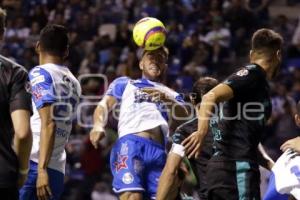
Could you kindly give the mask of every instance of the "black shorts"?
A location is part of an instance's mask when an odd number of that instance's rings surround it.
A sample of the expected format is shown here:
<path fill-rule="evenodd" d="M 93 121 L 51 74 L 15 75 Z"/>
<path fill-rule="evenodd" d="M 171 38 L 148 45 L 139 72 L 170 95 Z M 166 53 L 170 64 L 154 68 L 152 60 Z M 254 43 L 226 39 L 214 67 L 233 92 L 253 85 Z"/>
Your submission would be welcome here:
<path fill-rule="evenodd" d="M 260 200 L 260 175 L 258 167 L 256 164 L 251 164 L 245 161 L 213 161 L 213 158 L 208 164 L 207 169 L 208 199 L 211 200 Z"/>

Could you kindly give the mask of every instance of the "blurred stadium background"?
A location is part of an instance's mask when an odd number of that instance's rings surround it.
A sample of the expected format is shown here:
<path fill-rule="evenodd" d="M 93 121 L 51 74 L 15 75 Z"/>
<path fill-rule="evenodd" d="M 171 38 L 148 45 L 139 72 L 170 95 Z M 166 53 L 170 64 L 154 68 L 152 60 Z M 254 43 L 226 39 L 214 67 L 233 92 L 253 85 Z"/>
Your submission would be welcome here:
<path fill-rule="evenodd" d="M 295 110 L 295 102 L 300 101 L 300 21 L 297 17 L 300 13 L 300 0 L 294 0 L 125 0 L 1 0 L 1 5 L 8 13 L 5 40 L 2 45 L 1 54 L 10 58 L 25 66 L 28 70 L 38 64 L 34 49 L 35 43 L 39 36 L 39 31 L 48 23 L 64 24 L 69 30 L 70 46 L 70 53 L 66 63 L 77 77 L 83 74 L 96 73 L 105 74 L 110 82 L 117 77 L 126 75 L 134 78 L 139 77 L 138 59 L 141 52 L 132 42 L 131 30 L 134 23 L 139 19 L 146 16 L 158 17 L 166 26 L 168 32 L 166 46 L 170 49 L 169 68 L 165 80 L 167 85 L 182 93 L 188 93 L 191 89 L 193 82 L 201 76 L 211 75 L 221 80 L 236 68 L 247 61 L 249 45 L 249 38 L 255 29 L 262 27 L 269 27 L 281 33 L 285 39 L 284 60 L 280 75 L 275 81 L 270 83 L 272 88 L 273 113 L 263 142 L 269 154 L 275 160 L 280 154 L 279 146 L 285 141 L 299 135 L 299 131 L 294 124 L 293 117 Z M 67 200 L 112 200 L 116 199 L 111 192 L 111 177 L 108 165 L 110 148 L 116 137 L 111 137 L 102 142 L 102 148 L 95 150 L 89 142 L 88 137 L 89 128 L 80 127 L 75 120 L 73 131 L 67 146 L 67 166 L 65 184 L 65 190 L 62 199 Z M 86 78 L 81 81 L 84 95 L 96 95 L 103 94 L 104 90 L 103 81 L 96 78 Z M 91 124 L 92 118 L 93 106 L 82 107 L 80 119 L 86 124 Z M 107 131 L 115 135 L 117 122 L 110 118 Z M 268 179 L 268 172 L 262 171 L 262 194 Z M 97 100 L 83 98 L 83 102 L 96 102 Z M 188 193 L 193 194 L 191 188 Z"/>

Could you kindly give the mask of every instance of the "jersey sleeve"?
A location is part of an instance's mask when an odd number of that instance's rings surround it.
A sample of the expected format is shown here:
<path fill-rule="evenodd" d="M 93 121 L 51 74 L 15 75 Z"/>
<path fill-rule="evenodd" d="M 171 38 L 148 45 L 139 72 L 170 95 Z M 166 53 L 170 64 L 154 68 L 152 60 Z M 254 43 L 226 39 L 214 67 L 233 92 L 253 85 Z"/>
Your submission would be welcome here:
<path fill-rule="evenodd" d="M 112 96 L 115 97 L 118 102 L 120 102 L 122 98 L 123 93 L 127 84 L 129 80 L 129 78 L 127 77 L 122 77 L 115 79 L 109 86 L 107 92 L 106 90 L 106 95 Z"/>
<path fill-rule="evenodd" d="M 41 68 L 37 67 L 30 71 L 29 76 L 30 81 L 31 85 L 32 94 L 32 98 L 34 102 L 37 109 L 39 109 L 45 106 L 45 105 L 54 103 L 56 100 L 55 96 L 55 91 L 53 81 L 51 75 L 45 70 Z"/>
<path fill-rule="evenodd" d="M 254 88 L 257 83 L 261 81 L 260 80 L 261 77 L 259 73 L 257 73 L 257 70 L 251 69 L 243 68 L 229 76 L 229 77 L 222 83 L 227 85 L 233 90 L 234 96 L 238 96 L 242 93 L 244 93 L 251 89 L 252 88 Z"/>
<path fill-rule="evenodd" d="M 32 107 L 30 90 L 30 86 L 28 78 L 28 74 L 24 69 L 15 67 L 17 68 L 14 69 L 11 81 L 10 101 L 9 99 L 10 105 L 10 112 L 12 112 L 16 110 L 23 109 L 30 111 L 32 114 Z"/>
<path fill-rule="evenodd" d="M 175 96 L 176 101 L 180 104 L 184 104 L 185 102 L 183 96 L 184 95 L 178 94 Z"/>

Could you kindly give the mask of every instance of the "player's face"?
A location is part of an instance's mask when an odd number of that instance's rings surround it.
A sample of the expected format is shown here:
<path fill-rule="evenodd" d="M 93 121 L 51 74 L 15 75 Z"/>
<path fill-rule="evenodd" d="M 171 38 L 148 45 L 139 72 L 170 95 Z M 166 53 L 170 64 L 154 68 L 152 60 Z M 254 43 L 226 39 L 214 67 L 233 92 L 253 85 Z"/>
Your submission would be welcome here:
<path fill-rule="evenodd" d="M 163 52 L 154 50 L 155 51 L 150 51 L 146 52 L 142 59 L 140 63 L 140 67 L 143 72 L 143 75 L 147 78 L 151 80 L 156 80 L 159 78 L 163 75 L 166 68 L 166 63 L 167 59 Z"/>

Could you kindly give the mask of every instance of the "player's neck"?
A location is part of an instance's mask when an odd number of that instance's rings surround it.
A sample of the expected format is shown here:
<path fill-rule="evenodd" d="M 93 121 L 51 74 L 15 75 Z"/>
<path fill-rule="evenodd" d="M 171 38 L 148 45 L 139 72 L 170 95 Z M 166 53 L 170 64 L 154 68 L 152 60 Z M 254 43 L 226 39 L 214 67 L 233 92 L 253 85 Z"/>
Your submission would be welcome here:
<path fill-rule="evenodd" d="M 39 64 L 41 65 L 50 63 L 58 65 L 63 65 L 63 59 L 61 57 L 49 55 L 50 54 L 40 54 L 39 59 Z"/>
<path fill-rule="evenodd" d="M 143 73 L 142 78 L 145 79 L 155 82 L 159 82 L 159 79 L 158 78 L 154 79 L 155 78 L 150 78 L 150 77 L 144 74 Z"/>
<path fill-rule="evenodd" d="M 264 70 L 266 74 L 268 79 L 272 76 L 273 70 L 272 66 L 271 65 L 267 60 L 263 58 L 258 58 L 260 59 L 255 59 L 251 60 L 251 64 L 252 63 L 259 65 Z"/>

